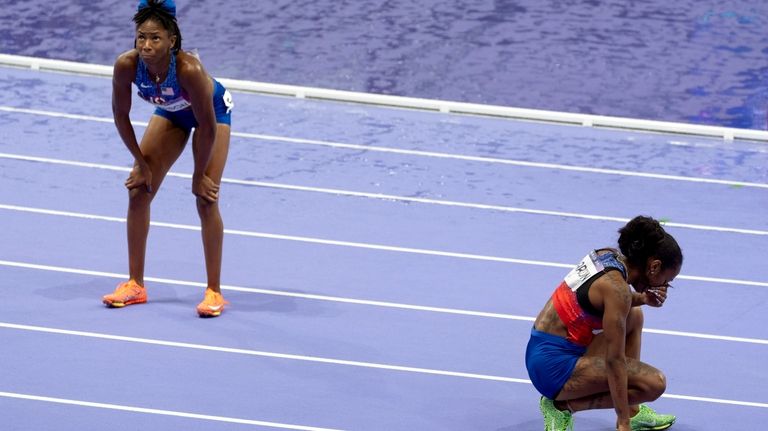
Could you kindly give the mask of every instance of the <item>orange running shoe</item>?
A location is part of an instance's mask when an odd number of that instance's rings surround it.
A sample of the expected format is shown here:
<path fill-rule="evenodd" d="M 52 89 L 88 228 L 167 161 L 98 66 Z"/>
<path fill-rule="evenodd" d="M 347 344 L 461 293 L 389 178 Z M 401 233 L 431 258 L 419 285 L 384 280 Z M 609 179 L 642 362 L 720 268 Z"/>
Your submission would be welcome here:
<path fill-rule="evenodd" d="M 147 298 L 146 289 L 133 280 L 128 280 L 130 281 L 119 284 L 115 291 L 111 294 L 103 296 L 103 303 L 108 306 L 118 308 L 123 307 L 127 305 L 143 303 L 147 302 Z"/>
<path fill-rule="evenodd" d="M 216 292 L 209 288 L 206 288 L 204 300 L 196 307 L 198 313 L 200 317 L 216 317 L 220 315 L 228 302 L 224 300 L 220 292 Z"/>

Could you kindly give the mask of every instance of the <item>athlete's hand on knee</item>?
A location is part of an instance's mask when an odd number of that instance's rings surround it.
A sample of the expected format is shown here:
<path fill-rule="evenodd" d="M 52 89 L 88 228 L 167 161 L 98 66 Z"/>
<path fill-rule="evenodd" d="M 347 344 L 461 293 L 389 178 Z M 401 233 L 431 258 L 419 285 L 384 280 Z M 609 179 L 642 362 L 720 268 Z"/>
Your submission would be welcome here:
<path fill-rule="evenodd" d="M 210 203 L 215 203 L 218 199 L 219 188 L 220 186 L 214 182 L 211 178 L 206 175 L 198 175 L 193 176 L 192 189 L 193 194 L 205 200 Z"/>
<path fill-rule="evenodd" d="M 126 188 L 130 190 L 138 187 L 145 186 L 148 193 L 152 193 L 152 172 L 148 166 L 143 167 L 143 168 L 138 165 L 134 165 L 134 166 L 125 182 Z"/>

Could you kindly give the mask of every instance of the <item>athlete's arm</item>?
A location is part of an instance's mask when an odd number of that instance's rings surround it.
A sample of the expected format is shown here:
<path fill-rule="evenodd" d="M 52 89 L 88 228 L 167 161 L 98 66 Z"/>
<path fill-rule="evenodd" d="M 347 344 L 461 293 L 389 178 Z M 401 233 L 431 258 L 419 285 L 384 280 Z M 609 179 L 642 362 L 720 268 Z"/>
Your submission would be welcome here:
<path fill-rule="evenodd" d="M 130 189 L 143 183 L 151 193 L 151 173 L 148 165 L 144 158 L 137 141 L 134 129 L 131 123 L 130 114 L 132 99 L 131 85 L 135 77 L 137 62 L 136 52 L 132 50 L 120 55 L 114 64 L 112 85 L 113 89 L 112 96 L 112 108 L 114 121 L 119 134 L 123 142 L 135 160 L 135 165 L 141 173 L 137 178 L 132 174 L 126 184 Z M 139 180 L 134 182 L 135 178 Z"/>
<path fill-rule="evenodd" d="M 603 320 L 603 331 L 607 343 L 605 360 L 607 369 L 607 378 L 613 403 L 618 419 L 619 429 L 629 429 L 630 410 L 628 398 L 628 381 L 625 352 L 627 318 L 632 304 L 632 297 L 628 286 L 619 273 L 615 271 L 610 271 L 594 283 L 592 289 L 597 288 L 602 297 L 604 309 Z"/>
<path fill-rule="evenodd" d="M 646 294 L 644 293 L 632 292 L 632 298 L 631 303 L 632 307 L 643 306 L 641 305 L 646 305 L 648 299 Z"/>
<path fill-rule="evenodd" d="M 197 58 L 187 54 L 179 54 L 180 66 L 178 73 L 179 82 L 186 92 L 189 98 L 196 121 L 197 119 L 196 137 L 193 141 L 194 166 L 193 179 L 193 193 L 198 196 L 210 202 L 215 202 L 218 195 L 218 185 L 205 175 L 216 138 L 216 121 L 213 103 L 213 82 Z"/>

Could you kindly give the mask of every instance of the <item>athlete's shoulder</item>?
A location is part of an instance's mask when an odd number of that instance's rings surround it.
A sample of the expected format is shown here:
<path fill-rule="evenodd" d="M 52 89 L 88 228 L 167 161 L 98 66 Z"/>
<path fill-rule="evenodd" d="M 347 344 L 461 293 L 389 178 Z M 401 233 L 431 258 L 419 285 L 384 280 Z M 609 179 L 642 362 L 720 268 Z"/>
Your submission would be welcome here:
<path fill-rule="evenodd" d="M 115 82 L 132 82 L 135 76 L 138 63 L 138 51 L 134 49 L 131 49 L 119 55 L 115 61 L 113 75 Z"/>
<path fill-rule="evenodd" d="M 196 52 L 179 50 L 179 51 L 176 55 L 177 67 L 177 71 L 186 74 L 206 73 L 205 71 L 199 57 Z"/>
<path fill-rule="evenodd" d="M 605 300 L 605 298 L 610 297 L 618 299 L 622 302 L 625 302 L 631 300 L 631 289 L 620 271 L 608 271 L 603 274 L 593 282 L 592 290 Z"/>
<path fill-rule="evenodd" d="M 200 92 L 213 91 L 210 84 L 211 80 L 208 74 L 197 56 L 187 51 L 179 51 L 176 56 L 176 67 L 177 77 L 182 88 L 189 94 Z"/>
<path fill-rule="evenodd" d="M 115 67 L 133 67 L 135 68 L 138 63 L 138 51 L 135 49 L 130 49 L 118 55 L 115 61 Z"/>

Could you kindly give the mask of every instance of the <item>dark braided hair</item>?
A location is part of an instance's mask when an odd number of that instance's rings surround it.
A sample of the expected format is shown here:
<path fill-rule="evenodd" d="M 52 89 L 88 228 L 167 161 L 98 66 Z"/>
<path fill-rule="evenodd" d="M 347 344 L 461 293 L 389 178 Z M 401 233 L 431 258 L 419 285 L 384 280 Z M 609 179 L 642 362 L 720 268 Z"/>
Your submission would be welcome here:
<path fill-rule="evenodd" d="M 666 232 L 658 221 L 652 218 L 644 216 L 637 216 L 620 229 L 618 244 L 622 253 L 632 265 L 638 268 L 645 268 L 649 257 L 654 257 L 660 260 L 663 268 L 678 268 L 682 265 L 683 257 L 681 250 L 676 240 Z"/>
<path fill-rule="evenodd" d="M 172 50 L 177 53 L 181 48 L 182 37 L 174 14 L 170 12 L 164 5 L 165 0 L 147 0 L 147 6 L 140 8 L 134 16 L 133 21 L 137 27 L 141 25 L 146 21 L 153 20 L 157 22 L 172 35 L 176 35 L 176 40 Z"/>

